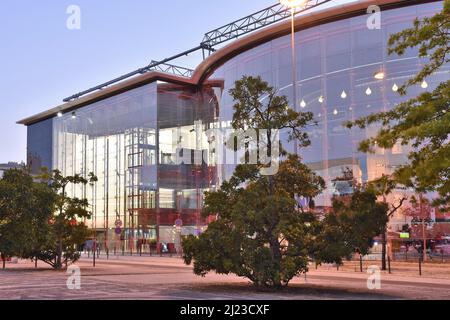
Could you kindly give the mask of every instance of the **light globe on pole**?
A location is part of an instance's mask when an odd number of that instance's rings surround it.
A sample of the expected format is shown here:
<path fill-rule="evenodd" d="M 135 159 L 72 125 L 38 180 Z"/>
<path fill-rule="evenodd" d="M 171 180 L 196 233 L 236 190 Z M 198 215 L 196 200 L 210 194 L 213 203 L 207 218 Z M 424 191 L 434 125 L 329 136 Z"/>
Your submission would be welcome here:
<path fill-rule="evenodd" d="M 280 4 L 282 4 L 282 5 L 290 8 L 294 8 L 305 4 L 308 0 L 280 0 Z"/>

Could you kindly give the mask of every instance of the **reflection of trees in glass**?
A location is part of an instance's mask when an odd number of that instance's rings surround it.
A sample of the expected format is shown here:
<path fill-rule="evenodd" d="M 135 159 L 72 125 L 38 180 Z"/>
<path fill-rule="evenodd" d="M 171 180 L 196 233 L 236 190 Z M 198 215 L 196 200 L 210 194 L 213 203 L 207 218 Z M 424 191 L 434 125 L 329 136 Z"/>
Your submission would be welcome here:
<path fill-rule="evenodd" d="M 450 199 L 450 84 L 450 80 L 446 80 L 438 85 L 434 90 L 423 92 L 417 97 L 401 103 L 391 110 L 386 112 L 376 113 L 347 124 L 350 128 L 354 126 L 365 128 L 372 124 L 377 123 L 382 125 L 375 137 L 362 141 L 360 145 L 360 151 L 371 152 L 374 147 L 389 149 L 399 142 L 403 145 L 410 145 L 414 148 L 409 154 L 410 163 L 399 167 L 395 172 L 395 179 L 400 182 L 415 189 L 419 192 L 430 192 L 437 191 L 440 197 L 435 201 L 444 207 L 449 205 Z M 419 47 L 419 58 L 424 58 L 428 61 L 416 75 L 397 90 L 401 95 L 405 95 L 412 86 L 419 85 L 425 91 L 428 87 L 427 78 L 440 71 L 450 62 L 450 0 L 445 0 L 443 10 L 434 16 L 415 21 L 413 26 L 391 36 L 388 43 L 389 47 L 389 54 L 405 55 L 409 49 Z"/>
<path fill-rule="evenodd" d="M 342 175 L 335 178 L 331 180 L 332 186 L 332 191 L 333 195 L 338 196 L 342 196 L 352 194 L 357 183 L 356 179 L 354 178 L 353 171 L 351 168 L 347 167 L 342 169 Z"/>

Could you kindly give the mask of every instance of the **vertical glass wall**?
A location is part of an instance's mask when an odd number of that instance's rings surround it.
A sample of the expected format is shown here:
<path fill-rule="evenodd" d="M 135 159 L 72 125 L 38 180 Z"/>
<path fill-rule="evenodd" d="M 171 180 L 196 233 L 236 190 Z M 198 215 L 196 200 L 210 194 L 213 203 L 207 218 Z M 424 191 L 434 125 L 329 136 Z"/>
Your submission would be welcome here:
<path fill-rule="evenodd" d="M 156 84 L 150 84 L 101 101 L 53 119 L 53 167 L 62 171 L 63 175 L 80 174 L 86 176 L 92 171 L 99 179 L 94 185 L 70 187 L 68 194 L 73 197 L 86 197 L 91 205 L 92 219 L 85 221 L 89 227 L 96 230 L 100 245 L 111 247 L 120 240 L 133 240 L 141 237 L 146 238 L 154 237 L 154 227 L 147 225 L 138 228 L 138 210 L 150 210 L 156 208 L 157 174 L 156 138 L 157 130 L 157 95 Z M 133 247 L 134 243 L 130 242 L 129 246 Z M 116 229 L 116 224 L 122 230 Z"/>
<path fill-rule="evenodd" d="M 162 242 L 179 244 L 178 231 L 182 236 L 189 234 L 199 234 L 207 224 L 201 217 L 201 211 L 204 192 L 216 186 L 216 166 L 214 160 L 214 151 L 211 147 L 206 133 L 213 125 L 217 117 L 215 113 L 217 101 L 212 88 L 206 86 L 198 93 L 196 88 L 191 88 L 167 83 L 158 85 L 158 129 L 159 163 L 158 178 L 160 219 L 158 223 L 160 227 L 160 238 Z M 175 222 L 184 224 L 182 228 L 173 228 Z"/>
<path fill-rule="evenodd" d="M 74 197 L 86 197 L 91 205 L 92 218 L 85 223 L 94 230 L 100 245 L 111 250 L 150 250 L 151 245 L 156 250 L 179 252 L 181 235 L 201 233 L 207 222 L 200 215 L 204 192 L 215 186 L 215 168 L 205 132 L 213 121 L 216 99 L 211 95 L 214 91 L 206 86 L 201 93 L 197 89 L 162 83 L 153 83 L 81 108 L 75 111 L 53 119 L 53 167 L 61 170 L 64 175 L 82 174 L 86 176 L 92 171 L 98 178 L 98 182 L 93 185 L 71 187 L 67 192 Z M 199 164 L 179 160 L 199 152 L 203 160 Z"/>
<path fill-rule="evenodd" d="M 43 166 L 50 170 L 52 169 L 52 149 L 53 145 L 52 142 L 53 132 L 52 119 L 48 119 L 28 126 L 27 131 L 27 164 L 31 169 L 32 173 L 38 173 Z"/>

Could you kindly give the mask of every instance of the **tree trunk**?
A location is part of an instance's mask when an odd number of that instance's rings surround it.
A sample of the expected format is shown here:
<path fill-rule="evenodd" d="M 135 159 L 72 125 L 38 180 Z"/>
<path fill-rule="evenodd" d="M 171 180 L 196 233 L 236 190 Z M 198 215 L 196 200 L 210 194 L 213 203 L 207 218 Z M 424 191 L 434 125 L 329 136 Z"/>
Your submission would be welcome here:
<path fill-rule="evenodd" d="M 280 276 L 281 271 L 280 269 L 282 257 L 280 250 L 280 245 L 278 239 L 272 239 L 270 242 L 270 247 L 272 252 L 272 256 L 274 261 L 278 266 L 278 270 L 276 270 L 276 274 Z M 281 280 L 278 278 L 274 279 L 272 279 L 274 287 L 278 288 L 281 287 Z"/>
<path fill-rule="evenodd" d="M 386 270 L 386 256 L 387 238 L 387 233 L 386 229 L 384 229 L 382 235 L 382 270 Z"/>
<path fill-rule="evenodd" d="M 62 267 L 62 238 L 60 237 L 58 241 L 57 255 L 57 259 L 55 268 L 57 269 L 61 269 Z"/>
<path fill-rule="evenodd" d="M 2 252 L 1 257 L 2 261 L 2 265 L 3 271 L 6 267 L 6 257 Z"/>

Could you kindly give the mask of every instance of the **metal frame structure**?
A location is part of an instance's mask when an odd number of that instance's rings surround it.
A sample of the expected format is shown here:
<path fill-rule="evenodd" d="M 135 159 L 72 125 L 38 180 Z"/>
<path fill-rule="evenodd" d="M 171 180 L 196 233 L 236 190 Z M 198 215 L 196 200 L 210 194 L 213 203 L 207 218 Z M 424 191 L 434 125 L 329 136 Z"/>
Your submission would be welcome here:
<path fill-rule="evenodd" d="M 137 75 L 152 71 L 159 71 L 185 77 L 191 77 L 194 71 L 190 69 L 167 63 L 202 49 L 203 59 L 208 54 L 215 51 L 214 47 L 239 37 L 290 17 L 291 13 L 290 9 L 278 3 L 274 5 L 247 16 L 243 18 L 206 33 L 200 45 L 196 47 L 160 61 L 153 61 L 147 66 L 136 70 L 97 86 L 73 95 L 63 100 L 65 102 L 69 102 L 85 95 L 104 88 Z M 302 8 L 295 11 L 293 15 L 296 15 L 312 9 L 333 0 L 308 0 Z"/>
<path fill-rule="evenodd" d="M 112 80 L 79 93 L 73 95 L 63 100 L 64 102 L 68 102 L 72 100 L 80 98 L 80 97 L 98 90 L 102 90 L 104 88 L 137 75 L 152 71 L 159 70 L 164 70 L 171 71 L 175 74 L 181 71 L 182 74 L 177 74 L 180 75 L 186 74 L 189 69 L 168 64 L 166 63 L 168 62 L 202 49 L 208 49 L 200 46 L 194 48 L 157 62 L 153 61 L 147 66 L 136 70 Z"/>
<path fill-rule="evenodd" d="M 284 6 L 278 3 L 272 6 L 245 17 L 206 33 L 204 38 L 201 44 L 206 46 L 213 47 L 244 35 L 285 19 L 291 17 L 291 9 Z M 310 0 L 305 3 L 304 7 L 294 12 L 294 15 L 301 13 L 333 0 Z"/>
<path fill-rule="evenodd" d="M 165 73 L 169 73 L 185 77 L 192 77 L 194 70 L 187 68 L 167 63 L 163 64 L 159 64 L 158 61 L 152 61 L 151 64 L 155 65 L 152 69 L 156 71 L 164 72 Z"/>

